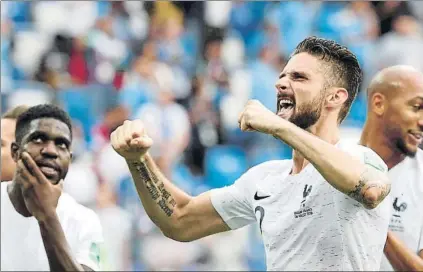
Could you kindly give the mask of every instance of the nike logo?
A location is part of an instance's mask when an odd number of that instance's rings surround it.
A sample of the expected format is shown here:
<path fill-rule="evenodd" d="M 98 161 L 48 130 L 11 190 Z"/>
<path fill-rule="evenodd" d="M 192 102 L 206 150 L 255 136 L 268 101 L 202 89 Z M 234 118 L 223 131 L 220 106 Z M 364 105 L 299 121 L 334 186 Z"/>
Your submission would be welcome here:
<path fill-rule="evenodd" d="M 270 195 L 266 196 L 258 196 L 257 191 L 254 196 L 254 200 L 260 200 L 270 197 Z"/>

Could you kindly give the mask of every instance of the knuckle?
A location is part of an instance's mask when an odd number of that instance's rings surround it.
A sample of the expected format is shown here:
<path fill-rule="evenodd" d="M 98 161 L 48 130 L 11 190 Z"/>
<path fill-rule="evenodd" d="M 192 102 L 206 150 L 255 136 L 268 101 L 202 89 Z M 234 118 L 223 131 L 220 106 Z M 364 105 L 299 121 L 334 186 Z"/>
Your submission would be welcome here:
<path fill-rule="evenodd" d="M 130 142 L 132 139 L 131 135 L 125 135 L 124 139 L 126 143 L 127 142 Z"/>

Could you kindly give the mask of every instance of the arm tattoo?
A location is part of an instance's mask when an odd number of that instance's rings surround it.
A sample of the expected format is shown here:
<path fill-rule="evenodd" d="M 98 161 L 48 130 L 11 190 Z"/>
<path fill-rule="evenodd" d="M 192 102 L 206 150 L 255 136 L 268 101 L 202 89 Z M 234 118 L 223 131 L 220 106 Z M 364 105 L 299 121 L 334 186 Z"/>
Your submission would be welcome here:
<path fill-rule="evenodd" d="M 348 192 L 348 196 L 354 199 L 368 207 L 374 206 L 376 204 L 380 203 L 389 193 L 391 187 L 389 183 L 385 182 L 385 178 L 383 178 L 380 171 L 366 165 L 365 169 L 361 175 L 359 182 L 352 191 Z M 373 188 L 379 188 L 380 192 L 375 202 L 370 202 L 366 197 L 366 192 Z"/>
<path fill-rule="evenodd" d="M 174 210 L 173 208 L 176 206 L 176 202 L 171 195 L 166 189 L 163 182 L 159 180 L 157 176 L 147 167 L 146 163 L 142 162 L 133 162 L 131 165 L 135 168 L 139 176 L 145 183 L 147 190 L 152 198 L 168 217 L 169 217 L 173 214 Z"/>

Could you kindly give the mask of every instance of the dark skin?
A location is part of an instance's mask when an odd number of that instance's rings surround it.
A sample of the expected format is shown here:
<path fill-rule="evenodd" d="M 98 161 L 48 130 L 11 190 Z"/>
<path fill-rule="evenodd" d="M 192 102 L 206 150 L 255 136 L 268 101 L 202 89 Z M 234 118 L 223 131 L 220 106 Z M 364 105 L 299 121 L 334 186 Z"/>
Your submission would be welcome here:
<path fill-rule="evenodd" d="M 416 152 L 419 144 L 410 134 L 422 134 L 423 130 L 423 74 L 411 67 L 399 65 L 387 68 L 378 73 L 372 81 L 368 90 L 369 101 L 368 107 L 369 109 L 367 121 L 363 131 L 361 140 L 362 144 L 372 149 L 381 156 L 386 163 L 389 169 L 391 169 L 405 159 L 406 156 L 413 156 Z M 389 231 L 384 250 L 385 255 L 390 262 L 393 268 L 397 271 L 423 271 L 423 250 L 419 250 L 418 254 L 407 246 L 393 231 Z"/>
<path fill-rule="evenodd" d="M 51 271 L 94 271 L 90 268 L 76 262 L 66 239 L 56 211 L 57 205 L 62 192 L 63 180 L 67 173 L 72 156 L 70 151 L 71 133 L 67 125 L 61 121 L 51 118 L 42 118 L 31 121 L 29 130 L 20 143 L 12 143 L 12 157 L 17 164 L 17 168 L 12 182 L 8 187 L 8 193 L 12 203 L 18 213 L 26 217 L 34 216 L 38 222 Z"/>

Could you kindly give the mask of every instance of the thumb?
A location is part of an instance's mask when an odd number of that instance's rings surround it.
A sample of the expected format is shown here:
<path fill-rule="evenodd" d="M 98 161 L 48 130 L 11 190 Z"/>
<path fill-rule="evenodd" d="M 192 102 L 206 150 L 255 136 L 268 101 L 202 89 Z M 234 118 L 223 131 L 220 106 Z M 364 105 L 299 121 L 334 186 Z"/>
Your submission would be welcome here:
<path fill-rule="evenodd" d="M 152 139 L 149 136 L 145 135 L 144 136 L 135 138 L 131 140 L 130 145 L 131 147 L 146 148 L 150 147 L 153 143 Z"/>

